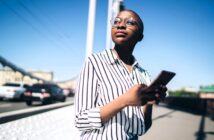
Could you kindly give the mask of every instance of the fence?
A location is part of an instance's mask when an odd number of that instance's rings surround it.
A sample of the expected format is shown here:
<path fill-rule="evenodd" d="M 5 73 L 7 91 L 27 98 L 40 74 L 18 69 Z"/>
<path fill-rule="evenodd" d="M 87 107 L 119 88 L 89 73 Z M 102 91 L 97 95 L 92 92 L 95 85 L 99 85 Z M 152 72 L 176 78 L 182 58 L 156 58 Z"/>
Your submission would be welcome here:
<path fill-rule="evenodd" d="M 202 114 L 206 114 L 213 119 L 214 119 L 214 99 L 204 99 L 193 97 L 167 97 L 164 101 L 165 104 L 169 107 L 177 107 L 177 109 L 180 109 L 192 112 L 193 113 Z"/>

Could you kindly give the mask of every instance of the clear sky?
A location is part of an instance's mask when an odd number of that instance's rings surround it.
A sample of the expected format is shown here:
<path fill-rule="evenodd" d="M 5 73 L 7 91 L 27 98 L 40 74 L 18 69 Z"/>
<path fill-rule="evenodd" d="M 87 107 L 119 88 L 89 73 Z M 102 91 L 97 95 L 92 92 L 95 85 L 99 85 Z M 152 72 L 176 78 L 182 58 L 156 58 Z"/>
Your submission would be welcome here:
<path fill-rule="evenodd" d="M 86 38 L 89 0 L 0 0 L 0 55 L 5 58 L 14 63 L 18 66 L 26 70 L 42 70 L 54 72 L 54 80 L 59 81 L 67 80 L 77 76 L 81 68 L 85 58 Z M 137 44 L 134 54 L 142 66 L 149 71 L 152 79 L 163 69 L 174 71 L 178 74 L 169 85 L 169 88 L 174 89 L 185 87 L 194 87 L 198 88 L 201 85 L 207 85 L 214 84 L 214 0 L 124 0 L 125 8 L 134 10 L 140 15 L 144 22 L 145 29 L 144 34 L 144 40 Z M 99 52 L 105 49 L 106 40 L 107 10 L 107 0 L 97 0 L 96 11 L 95 36 L 93 53 Z"/>

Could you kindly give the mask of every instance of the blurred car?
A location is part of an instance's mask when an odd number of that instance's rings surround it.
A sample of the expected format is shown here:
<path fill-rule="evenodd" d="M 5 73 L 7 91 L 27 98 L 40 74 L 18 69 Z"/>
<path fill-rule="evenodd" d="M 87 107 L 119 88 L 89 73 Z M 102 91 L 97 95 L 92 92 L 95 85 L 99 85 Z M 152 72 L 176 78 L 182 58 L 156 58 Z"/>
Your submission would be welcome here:
<path fill-rule="evenodd" d="M 74 97 L 74 93 L 75 94 L 73 89 L 69 88 L 64 88 L 63 91 L 64 95 L 68 97 Z"/>
<path fill-rule="evenodd" d="M 55 103 L 53 102 L 59 101 L 64 102 L 66 100 L 66 96 L 63 94 L 63 90 L 61 88 L 54 84 L 35 84 L 27 88 L 24 94 L 23 99 L 29 107 L 34 102 L 41 102 L 43 105 L 48 104 Z"/>
<path fill-rule="evenodd" d="M 0 86 L 0 98 L 5 99 L 11 99 L 18 100 L 22 100 L 23 95 L 27 87 L 29 87 L 28 85 L 21 82 L 15 83 L 16 82 L 12 82 L 8 83 L 3 84 L 5 85 Z"/>

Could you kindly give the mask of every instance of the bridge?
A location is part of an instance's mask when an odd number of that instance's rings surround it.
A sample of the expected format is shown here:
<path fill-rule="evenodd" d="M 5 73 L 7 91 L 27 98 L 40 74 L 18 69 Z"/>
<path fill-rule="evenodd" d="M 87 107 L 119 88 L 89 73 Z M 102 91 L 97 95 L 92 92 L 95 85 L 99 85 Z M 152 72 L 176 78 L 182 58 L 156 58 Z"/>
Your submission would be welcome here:
<path fill-rule="evenodd" d="M 12 121 L 3 123 L 0 126 L 0 140 L 22 139 L 26 139 L 35 140 L 33 139 L 45 140 L 49 139 L 56 140 L 66 140 L 70 139 L 79 140 L 79 134 L 78 130 L 74 126 L 74 105 L 68 105 L 70 106 L 62 107 L 57 109 L 26 117 Z M 203 140 L 214 140 L 214 124 L 212 120 L 204 114 L 195 114 L 194 112 L 183 110 L 179 108 L 170 108 L 164 105 L 154 106 L 153 115 L 153 124 L 150 130 L 144 135 L 140 137 L 140 140 Z M 0 55 L 0 62 L 3 67 L 9 67 L 14 71 L 20 72 L 25 78 L 25 76 L 29 77 L 38 81 L 49 82 L 41 78 L 35 76 L 30 73 L 7 60 Z M 93 38 L 88 38 L 89 46 L 93 46 Z M 22 110 L 22 112 L 9 112 L 14 116 L 26 111 Z M 8 114 L 4 114 L 0 113 L 0 119 L 3 119 L 3 116 L 8 116 Z M 90 48 L 86 53 L 91 53 Z M 93 36 L 93 32 L 92 35 L 88 35 L 91 37 Z M 93 14 L 93 9 L 91 13 Z M 110 46 L 109 44 L 105 46 Z"/>
<path fill-rule="evenodd" d="M 6 67 L 7 67 L 14 71 L 14 72 L 18 72 L 23 75 L 23 78 L 26 76 L 32 79 L 35 79 L 36 81 L 47 82 L 51 82 L 46 80 L 45 80 L 41 78 L 37 77 L 33 75 L 29 72 L 28 72 L 22 68 L 20 67 L 19 67 L 5 58 L 1 56 L 0 57 L 0 64 L 2 64 L 3 68 Z"/>

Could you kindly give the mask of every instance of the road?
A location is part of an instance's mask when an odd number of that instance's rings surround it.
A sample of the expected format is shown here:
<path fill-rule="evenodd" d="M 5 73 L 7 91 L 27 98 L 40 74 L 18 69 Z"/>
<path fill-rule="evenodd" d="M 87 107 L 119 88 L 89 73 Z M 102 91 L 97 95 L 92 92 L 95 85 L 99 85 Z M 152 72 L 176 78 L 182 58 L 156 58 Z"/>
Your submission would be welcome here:
<path fill-rule="evenodd" d="M 28 106 L 24 103 L 26 102 L 20 101 L 13 101 L 5 100 L 1 100 L 0 103 L 0 113 L 8 112 L 18 110 L 29 108 L 41 106 L 43 105 L 40 103 L 33 103 L 33 104 L 32 106 Z M 69 101 L 73 99 L 73 97 L 69 97 L 65 100 L 68 101 Z"/>

